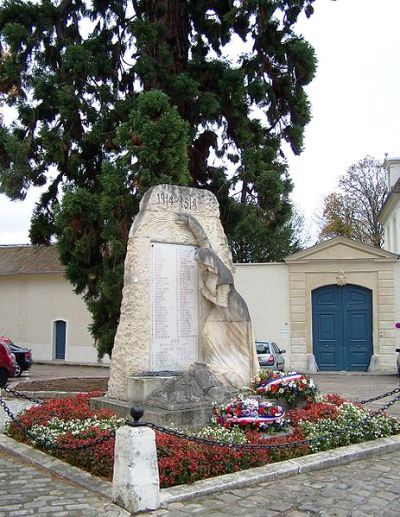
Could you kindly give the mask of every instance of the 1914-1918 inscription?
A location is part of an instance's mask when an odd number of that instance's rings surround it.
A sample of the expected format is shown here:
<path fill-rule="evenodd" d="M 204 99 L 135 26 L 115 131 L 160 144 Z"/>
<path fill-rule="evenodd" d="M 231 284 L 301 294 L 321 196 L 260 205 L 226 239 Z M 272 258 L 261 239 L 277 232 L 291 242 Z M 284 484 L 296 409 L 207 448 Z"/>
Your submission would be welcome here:
<path fill-rule="evenodd" d="M 198 200 L 195 196 L 187 195 L 183 195 L 177 196 L 167 192 L 159 192 L 156 196 L 156 200 L 157 204 L 162 206 L 169 207 L 177 207 L 189 210 L 198 210 L 199 206 Z"/>
<path fill-rule="evenodd" d="M 171 370 L 179 370 L 186 369 L 189 365 L 198 360 L 198 267 L 194 257 L 197 248 L 193 246 L 179 245 L 160 243 L 151 243 L 151 330 L 150 367 L 152 371 Z"/>

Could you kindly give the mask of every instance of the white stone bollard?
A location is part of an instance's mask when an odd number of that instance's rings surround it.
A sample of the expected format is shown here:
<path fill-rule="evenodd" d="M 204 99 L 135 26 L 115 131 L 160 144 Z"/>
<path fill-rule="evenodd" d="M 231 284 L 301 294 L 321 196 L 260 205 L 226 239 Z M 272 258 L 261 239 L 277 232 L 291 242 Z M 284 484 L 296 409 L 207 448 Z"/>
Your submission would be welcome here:
<path fill-rule="evenodd" d="M 121 427 L 116 431 L 114 467 L 112 492 L 114 502 L 131 513 L 147 510 L 154 510 L 160 507 L 159 478 L 154 430 L 144 426 L 131 427 L 126 425 Z"/>

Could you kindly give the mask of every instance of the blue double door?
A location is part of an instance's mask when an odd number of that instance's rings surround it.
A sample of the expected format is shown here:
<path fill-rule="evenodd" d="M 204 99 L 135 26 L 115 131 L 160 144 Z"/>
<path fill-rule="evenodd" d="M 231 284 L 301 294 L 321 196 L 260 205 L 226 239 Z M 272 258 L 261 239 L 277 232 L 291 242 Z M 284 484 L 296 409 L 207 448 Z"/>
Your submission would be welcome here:
<path fill-rule="evenodd" d="M 351 285 L 340 286 L 335 285 L 320 287 L 312 292 L 313 340 L 313 352 L 320 370 L 331 371 L 367 371 L 372 353 L 372 295 L 370 290 L 359 286 Z"/>

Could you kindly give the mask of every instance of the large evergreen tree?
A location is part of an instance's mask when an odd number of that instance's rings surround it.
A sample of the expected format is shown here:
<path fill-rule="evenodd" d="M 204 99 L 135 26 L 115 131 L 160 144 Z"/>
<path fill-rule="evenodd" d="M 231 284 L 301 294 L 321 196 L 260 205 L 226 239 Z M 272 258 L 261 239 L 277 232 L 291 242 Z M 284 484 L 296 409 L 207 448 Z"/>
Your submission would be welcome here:
<path fill-rule="evenodd" d="M 304 88 L 315 74 L 315 55 L 310 45 L 294 32 L 294 25 L 301 14 L 312 15 L 314 0 L 33 0 L 5 0 L 0 10 L 0 100 L 16 109 L 16 122 L 9 127 L 0 123 L 0 189 L 12 199 L 23 199 L 31 185 L 47 186 L 33 213 L 30 236 L 33 243 L 48 244 L 56 234 L 63 262 L 78 293 L 83 293 L 94 316 L 92 328 L 101 355 L 111 350 L 119 313 L 122 281 L 122 265 L 129 228 L 143 192 L 151 185 L 162 183 L 184 184 L 212 190 L 220 201 L 222 222 L 233 245 L 247 245 L 249 228 L 266 247 L 280 243 L 280 253 L 269 253 L 275 261 L 290 251 L 290 235 L 285 231 L 291 214 L 289 196 L 292 186 L 281 149 L 282 141 L 288 142 L 296 155 L 302 151 L 303 131 L 311 116 Z M 269 254 L 255 246 L 242 256 L 257 261 Z M 243 41 L 243 51 L 238 49 L 238 42 Z"/>

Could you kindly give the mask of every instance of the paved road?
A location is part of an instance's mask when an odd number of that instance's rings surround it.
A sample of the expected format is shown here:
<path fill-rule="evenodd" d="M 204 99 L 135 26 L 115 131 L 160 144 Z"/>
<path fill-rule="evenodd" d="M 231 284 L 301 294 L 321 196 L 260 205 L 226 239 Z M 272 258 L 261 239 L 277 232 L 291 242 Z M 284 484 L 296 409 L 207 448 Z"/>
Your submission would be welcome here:
<path fill-rule="evenodd" d="M 50 474 L 46 471 L 17 459 L 1 450 L 0 451 L 0 517 L 11 517 L 37 515 L 44 517 L 56 516 L 61 517 L 76 517 L 80 516 L 89 517 L 111 517 L 128 516 L 129 514 L 108 500 L 63 479 Z"/>
<path fill-rule="evenodd" d="M 386 393 L 394 389 L 399 387 L 399 377 L 394 374 L 382 374 L 346 373 L 323 373 L 311 374 L 322 394 L 337 393 L 344 397 L 345 399 L 355 401 L 367 400 L 378 395 Z M 370 409 L 377 410 L 384 404 L 390 401 L 395 395 L 376 401 L 367 405 Z M 400 418 L 400 401 L 394 404 L 388 411 L 392 416 Z"/>
<path fill-rule="evenodd" d="M 250 517 L 305 517 L 310 516 L 333 517 L 398 517 L 400 513 L 400 451 L 376 457 L 306 474 L 302 474 L 277 482 L 262 483 L 254 487 L 229 490 L 211 497 L 205 497 L 182 503 L 172 503 L 167 510 L 160 510 L 142 515 L 173 517 L 193 515 L 219 517 L 236 515 Z"/>
<path fill-rule="evenodd" d="M 56 364 L 56 362 L 52 364 L 40 364 L 34 363 L 28 371 L 23 372 L 21 377 L 19 378 L 10 379 L 10 385 L 25 380 L 42 380 L 48 378 L 59 378 L 82 377 L 109 377 L 109 367 L 105 366 L 94 366 L 66 365 L 61 362 Z"/>

